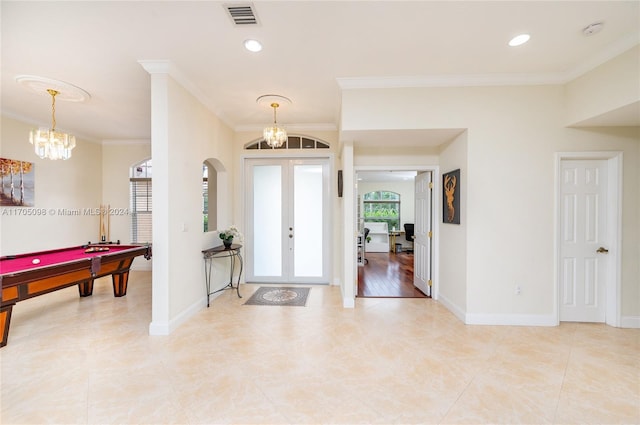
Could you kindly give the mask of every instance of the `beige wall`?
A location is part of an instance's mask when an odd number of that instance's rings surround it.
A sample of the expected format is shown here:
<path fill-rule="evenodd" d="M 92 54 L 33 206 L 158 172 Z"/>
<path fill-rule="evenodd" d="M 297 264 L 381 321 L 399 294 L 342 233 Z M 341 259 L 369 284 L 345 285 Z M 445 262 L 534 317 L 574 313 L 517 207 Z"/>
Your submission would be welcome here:
<path fill-rule="evenodd" d="M 573 125 L 602 114 L 640 101 L 640 46 L 636 46 L 619 56 L 611 60 L 569 83 L 565 85 L 566 105 L 566 125 Z"/>
<path fill-rule="evenodd" d="M 153 242 L 154 248 L 151 334 L 166 335 L 206 305 L 202 249 L 221 244 L 215 232 L 202 232 L 202 163 L 208 159 L 216 159 L 224 169 L 219 176 L 218 192 L 231 199 L 231 180 L 226 175 L 234 173 L 234 165 L 232 161 L 232 132 L 188 90 L 180 82 L 180 72 L 176 80 L 172 75 L 175 70 L 169 63 L 162 62 L 142 64 L 151 74 L 152 112 L 153 198 L 154 202 L 153 225 Z M 222 224 L 232 216 L 232 202 L 218 204 L 217 216 Z M 220 285 L 228 274 L 228 264 L 217 264 L 221 268 L 227 268 L 225 273 L 214 273 L 212 289 Z"/>
<path fill-rule="evenodd" d="M 567 111 L 575 114 L 574 121 L 600 112 L 577 108 L 584 90 L 610 108 L 624 102 L 624 94 L 615 88 L 615 100 L 607 97 L 609 91 L 592 89 L 622 72 L 628 83 L 629 57 L 625 55 L 565 86 L 364 89 L 343 92 L 342 123 L 344 130 L 465 128 L 468 132 L 440 150 L 432 147 L 393 148 L 372 148 L 350 140 L 340 147 L 337 132 L 300 132 L 329 142 L 332 147 L 332 193 L 335 198 L 333 245 L 334 284 L 342 280 L 345 306 L 353 306 L 354 254 L 351 187 L 345 187 L 345 198 L 337 198 L 335 173 L 341 166 L 345 171 L 345 185 L 351 181 L 354 166 L 411 165 L 440 166 L 440 172 L 461 167 L 464 185 L 462 224 L 457 227 L 440 225 L 440 286 L 452 309 L 470 323 L 507 323 L 548 324 L 554 313 L 554 160 L 556 152 L 606 150 L 623 151 L 623 236 L 621 314 L 625 317 L 640 321 L 640 132 L 638 128 L 566 129 Z M 154 320 L 168 329 L 203 306 L 204 280 L 200 250 L 220 243 L 216 232 L 201 232 L 201 162 L 210 158 L 220 162 L 222 170 L 218 180 L 218 227 L 245 224 L 242 158 L 246 155 L 244 144 L 261 136 L 258 132 L 234 133 L 176 81 L 168 80 L 154 86 L 154 224 L 160 219 L 158 233 L 154 233 Z M 6 254 L 80 244 L 99 237 L 98 216 L 57 214 L 59 210 L 81 210 L 105 203 L 128 206 L 128 166 L 147 157 L 149 147 L 88 143 L 80 139 L 70 161 L 50 161 L 37 159 L 26 139 L 31 126 L 3 116 L 0 145 L 0 156 L 32 161 L 36 164 L 36 206 L 56 213 L 37 217 L 1 215 L 0 254 Z M 125 218 L 112 217 L 112 240 L 128 232 Z M 214 285 L 224 285 L 225 266 L 220 264 Z M 455 255 L 467 256 L 463 267 L 456 268 Z M 514 287 L 521 286 L 522 294 L 515 296 Z"/>
<path fill-rule="evenodd" d="M 467 191 L 468 175 L 467 158 L 467 132 L 441 147 L 440 160 L 440 170 L 439 183 L 435 193 L 440 202 L 438 211 L 435 211 L 435 228 L 438 234 L 439 248 L 439 278 L 436 283 L 438 292 L 438 299 L 445 304 L 463 321 L 467 306 L 467 238 L 468 225 L 467 216 L 468 206 Z M 460 168 L 459 194 L 460 198 L 460 215 L 461 219 L 459 225 L 442 223 L 442 197 L 440 188 L 442 184 L 442 174 Z"/>
<path fill-rule="evenodd" d="M 564 139 L 559 146 L 560 151 L 598 151 L 602 150 L 623 152 L 623 180 L 622 239 L 622 294 L 621 303 L 623 316 L 640 318 L 640 273 L 640 262 L 636 259 L 640 258 L 640 128 L 618 127 L 609 127 L 605 128 L 575 129 L 567 129 Z"/>
<path fill-rule="evenodd" d="M 127 141 L 115 141 L 103 142 L 102 149 L 102 204 L 108 206 L 110 211 L 109 224 L 109 240 L 124 243 L 131 243 L 130 182 L 130 168 L 134 165 L 151 158 L 151 147 L 150 140 L 131 140 Z M 134 261 L 132 268 L 136 270 L 152 270 L 152 260 L 147 260 L 142 257 L 137 257 Z"/>
<path fill-rule="evenodd" d="M 110 240 L 114 241 L 119 240 L 123 243 L 131 243 L 131 214 L 121 214 L 120 210 L 129 212 L 130 204 L 130 168 L 136 164 L 151 158 L 151 147 L 150 140 L 145 141 L 112 141 L 103 143 L 102 150 L 102 203 L 109 206 L 114 211 L 110 218 Z"/>
<path fill-rule="evenodd" d="M 354 148 L 355 162 L 354 166 L 388 166 L 392 164 L 395 166 L 407 166 L 411 167 L 420 166 L 432 166 L 438 164 L 438 147 L 404 147 L 400 146 L 382 147 L 358 146 Z"/>
<path fill-rule="evenodd" d="M 99 239 L 99 214 L 85 212 L 99 208 L 102 200 L 102 178 L 101 145 L 79 140 L 69 160 L 60 160 L 54 161 L 37 157 L 29 140 L 29 132 L 34 126 L 2 116 L 0 152 L 1 157 L 31 162 L 35 163 L 35 208 L 28 208 L 34 212 L 46 212 L 46 215 L 12 215 L 13 207 L 0 207 L 0 255 L 14 254 L 81 245 Z"/>
<path fill-rule="evenodd" d="M 555 316 L 554 235 L 554 156 L 557 151 L 604 150 L 623 150 L 625 170 L 634 170 L 640 167 L 637 150 L 639 139 L 636 129 L 615 137 L 601 130 L 572 130 L 564 127 L 564 86 L 528 86 L 524 87 L 501 87 L 362 89 L 345 91 L 343 95 L 343 126 L 347 130 L 412 128 L 467 128 L 466 217 L 467 235 L 466 306 L 459 306 L 469 323 L 508 323 L 553 324 Z M 638 176 L 633 172 L 625 171 L 624 215 L 623 234 L 638 235 Z M 637 238 L 626 244 L 622 267 L 622 299 L 638 293 Z M 622 315 L 640 317 L 637 302 L 624 301 Z M 517 285 L 523 291 L 517 297 L 514 292 Z M 584 143 L 585 132 L 590 143 Z"/>

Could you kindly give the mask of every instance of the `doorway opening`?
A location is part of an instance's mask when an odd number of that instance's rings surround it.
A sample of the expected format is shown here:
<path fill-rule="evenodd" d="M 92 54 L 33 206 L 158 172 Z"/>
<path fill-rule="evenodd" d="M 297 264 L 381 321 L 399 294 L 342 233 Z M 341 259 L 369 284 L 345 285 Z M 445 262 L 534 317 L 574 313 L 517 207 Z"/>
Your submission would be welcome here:
<path fill-rule="evenodd" d="M 367 297 L 425 298 L 431 296 L 433 249 L 432 233 L 433 221 L 432 217 L 433 205 L 433 170 L 396 169 L 364 169 L 356 170 L 357 183 L 355 192 L 357 217 L 356 227 L 359 235 L 356 297 Z"/>

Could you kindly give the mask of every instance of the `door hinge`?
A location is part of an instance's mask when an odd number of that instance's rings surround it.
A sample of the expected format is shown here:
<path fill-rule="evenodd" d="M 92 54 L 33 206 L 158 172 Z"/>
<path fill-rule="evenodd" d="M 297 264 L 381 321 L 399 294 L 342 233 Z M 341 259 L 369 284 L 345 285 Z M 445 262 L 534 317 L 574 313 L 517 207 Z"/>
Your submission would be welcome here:
<path fill-rule="evenodd" d="M 431 238 L 432 238 L 433 234 L 432 235 L 432 231 L 429 231 L 428 233 L 428 237 Z"/>
<path fill-rule="evenodd" d="M 432 189 L 433 189 L 434 185 L 433 187 L 433 182 L 429 182 L 429 188 Z"/>
<path fill-rule="evenodd" d="M 429 287 L 433 286 L 432 285 L 432 280 L 428 280 L 428 282 L 427 282 Z"/>

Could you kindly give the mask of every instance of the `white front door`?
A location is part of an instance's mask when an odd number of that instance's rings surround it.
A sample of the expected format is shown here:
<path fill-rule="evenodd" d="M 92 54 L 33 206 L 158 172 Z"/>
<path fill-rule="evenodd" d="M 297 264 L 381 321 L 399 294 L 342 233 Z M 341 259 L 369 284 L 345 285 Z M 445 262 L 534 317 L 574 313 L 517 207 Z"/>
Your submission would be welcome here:
<path fill-rule="evenodd" d="M 607 268 L 609 268 L 607 222 L 607 177 L 608 173 L 606 160 L 563 160 L 560 169 L 560 248 L 559 273 L 560 321 L 605 322 L 606 310 Z"/>
<path fill-rule="evenodd" d="M 329 257 L 328 253 L 329 225 L 329 159 L 246 159 L 246 169 L 248 229 L 245 239 L 247 260 L 247 282 L 282 283 L 329 283 Z"/>
<path fill-rule="evenodd" d="M 428 171 L 417 175 L 415 179 L 415 196 L 414 200 L 415 204 L 414 247 L 414 286 L 421 290 L 426 295 L 431 295 L 431 269 L 432 249 L 431 245 L 432 227 L 432 172 Z"/>

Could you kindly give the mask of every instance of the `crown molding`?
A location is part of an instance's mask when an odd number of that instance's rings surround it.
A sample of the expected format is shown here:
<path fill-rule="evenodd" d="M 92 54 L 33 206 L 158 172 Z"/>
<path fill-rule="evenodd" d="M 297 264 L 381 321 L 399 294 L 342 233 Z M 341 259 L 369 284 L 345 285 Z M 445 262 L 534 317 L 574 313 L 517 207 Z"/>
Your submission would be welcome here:
<path fill-rule="evenodd" d="M 118 145 L 151 145 L 151 139 L 103 139 L 102 142 L 103 145 L 113 146 Z"/>
<path fill-rule="evenodd" d="M 449 75 L 413 76 L 395 77 L 385 77 L 337 78 L 338 85 L 344 90 L 356 89 L 387 88 L 409 88 L 432 87 L 454 87 L 477 86 L 498 86 L 562 84 L 564 79 L 563 73 L 550 73 L 548 74 L 483 74 Z"/>
<path fill-rule="evenodd" d="M 640 45 L 640 33 L 633 33 L 611 44 L 605 49 L 569 70 L 555 73 L 527 74 L 478 74 L 456 75 L 433 75 L 389 77 L 344 77 L 335 79 L 342 90 L 359 89 L 400 88 L 443 87 L 488 86 L 542 85 L 563 85 L 581 76 L 636 46 Z"/>
<path fill-rule="evenodd" d="M 224 115 L 220 113 L 220 108 L 195 85 L 190 81 L 182 71 L 169 60 L 138 60 L 138 62 L 150 75 L 159 74 L 165 74 L 170 76 L 218 117 L 224 123 L 229 127 L 233 128 L 232 123 Z"/>

